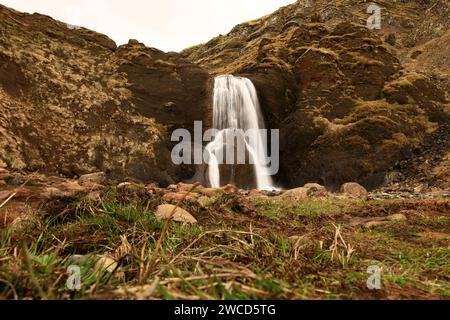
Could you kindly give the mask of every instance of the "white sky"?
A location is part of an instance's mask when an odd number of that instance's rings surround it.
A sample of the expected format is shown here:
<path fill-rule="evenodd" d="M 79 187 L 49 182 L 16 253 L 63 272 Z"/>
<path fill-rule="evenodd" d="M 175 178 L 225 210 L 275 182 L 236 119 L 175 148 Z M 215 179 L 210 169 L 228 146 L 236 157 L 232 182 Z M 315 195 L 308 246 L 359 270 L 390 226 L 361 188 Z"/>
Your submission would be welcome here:
<path fill-rule="evenodd" d="M 131 38 L 165 51 L 179 51 L 190 46 L 205 42 L 218 35 L 227 33 L 237 24 L 266 15 L 285 5 L 296 2 L 295 0 L 0 0 L 0 3 L 20 11 L 31 13 L 37 12 L 51 16 L 55 19 L 75 25 L 79 25 L 107 35 L 116 41 L 118 45 L 126 43 Z"/>

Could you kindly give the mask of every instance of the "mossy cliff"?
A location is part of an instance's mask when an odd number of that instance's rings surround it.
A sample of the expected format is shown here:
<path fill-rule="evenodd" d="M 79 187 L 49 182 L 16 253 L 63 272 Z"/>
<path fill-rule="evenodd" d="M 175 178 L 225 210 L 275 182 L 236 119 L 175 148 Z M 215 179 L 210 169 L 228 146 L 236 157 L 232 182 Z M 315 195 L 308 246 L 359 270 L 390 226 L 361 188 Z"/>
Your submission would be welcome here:
<path fill-rule="evenodd" d="M 378 1 L 382 16 L 381 30 L 370 30 L 366 27 L 368 2 L 362 1 L 297 1 L 263 18 L 238 25 L 229 34 L 216 37 L 207 43 L 187 49 L 180 53 L 166 53 L 133 40 L 119 47 L 105 36 L 83 28 L 75 28 L 39 14 L 25 14 L 0 6 L 0 167 L 15 170 L 55 172 L 70 176 L 101 170 L 117 178 L 127 177 L 166 184 L 187 178 L 194 173 L 188 168 L 175 167 L 170 160 L 170 132 L 177 127 L 191 128 L 195 120 L 205 120 L 208 127 L 211 116 L 211 80 L 214 75 L 230 73 L 249 77 L 256 86 L 268 126 L 281 130 L 281 170 L 277 178 L 282 187 L 293 187 L 316 181 L 333 189 L 348 181 L 357 181 L 369 188 L 380 186 L 398 162 L 411 156 L 413 150 L 428 135 L 448 121 L 450 112 L 449 96 L 450 80 L 446 53 L 449 49 L 449 1 Z"/>
<path fill-rule="evenodd" d="M 174 53 L 165 53 L 153 48 L 148 48 L 136 41 L 117 48 L 116 44 L 105 36 L 83 28 L 75 28 L 39 14 L 25 14 L 0 6 L 0 168 L 6 167 L 15 170 L 54 172 L 72 176 L 101 170 L 116 178 L 129 177 L 168 184 L 180 179 L 176 168 L 170 160 L 170 147 L 168 140 L 171 127 L 192 126 L 194 120 L 202 120 L 203 110 L 202 101 L 206 101 L 208 73 Z"/>
<path fill-rule="evenodd" d="M 232 73 L 249 77 L 256 85 L 269 127 L 281 129 L 281 170 L 279 181 L 286 186 L 298 186 L 310 181 L 316 181 L 333 188 L 346 181 L 358 181 L 370 188 L 383 184 L 386 172 L 399 160 L 408 156 L 413 148 L 425 135 L 449 119 L 450 109 L 446 86 L 450 83 L 444 57 L 440 63 L 434 62 L 433 73 L 427 72 L 430 62 L 416 48 L 427 46 L 437 51 L 435 42 L 440 40 L 441 47 L 448 48 L 448 23 L 449 2 L 412 1 L 404 2 L 378 1 L 382 16 L 382 30 L 369 30 L 366 25 L 368 3 L 351 1 L 299 1 L 292 5 L 282 8 L 273 14 L 235 27 L 229 34 L 215 38 L 206 44 L 187 49 L 181 54 L 215 74 Z"/>

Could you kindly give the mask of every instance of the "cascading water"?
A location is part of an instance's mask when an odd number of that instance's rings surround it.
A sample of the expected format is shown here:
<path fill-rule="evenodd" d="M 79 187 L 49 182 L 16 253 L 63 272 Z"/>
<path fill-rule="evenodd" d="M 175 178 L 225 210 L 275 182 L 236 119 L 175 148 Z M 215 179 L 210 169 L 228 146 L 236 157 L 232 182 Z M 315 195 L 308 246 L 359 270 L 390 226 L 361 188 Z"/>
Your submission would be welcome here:
<path fill-rule="evenodd" d="M 249 158 L 251 166 L 247 165 L 247 171 L 252 170 L 254 183 L 259 190 L 275 190 L 273 181 L 265 162 L 267 158 L 267 149 L 265 141 L 267 141 L 267 136 L 264 137 L 264 131 L 265 127 L 255 87 L 249 79 L 230 75 L 215 77 L 213 111 L 213 128 L 218 130 L 212 142 L 206 146 L 206 150 L 209 156 L 207 177 L 208 176 L 211 187 L 219 187 L 227 183 L 234 183 L 233 178 L 230 179 L 221 173 L 221 167 L 219 159 L 223 159 L 223 154 L 236 151 L 236 146 L 229 142 L 235 138 L 241 141 Z M 235 173 L 237 165 L 231 165 L 232 176 L 242 175 L 240 172 Z M 242 134 L 250 131 L 251 135 Z M 243 150 L 237 151 L 242 153 Z"/>

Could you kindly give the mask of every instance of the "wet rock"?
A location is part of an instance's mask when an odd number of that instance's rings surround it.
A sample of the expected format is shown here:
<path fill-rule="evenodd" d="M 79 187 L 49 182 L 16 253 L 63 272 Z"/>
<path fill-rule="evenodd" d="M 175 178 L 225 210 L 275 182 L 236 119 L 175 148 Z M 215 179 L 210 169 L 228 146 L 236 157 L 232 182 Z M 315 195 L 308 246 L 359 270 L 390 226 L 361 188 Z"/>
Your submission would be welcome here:
<path fill-rule="evenodd" d="M 185 223 L 190 224 L 195 224 L 198 222 L 197 221 L 190 213 L 183 209 L 175 206 L 173 205 L 160 205 L 157 209 L 156 216 L 158 220 L 165 220 L 172 219 L 173 221 Z"/>
<path fill-rule="evenodd" d="M 96 173 L 89 174 L 83 175 L 81 176 L 78 181 L 81 186 L 89 186 L 87 187 L 94 185 L 105 185 L 107 181 L 106 173 L 102 172 L 98 172 Z"/>
<path fill-rule="evenodd" d="M 341 187 L 340 192 L 343 194 L 354 197 L 365 197 L 370 196 L 368 192 L 364 187 L 357 183 L 351 182 L 353 183 L 346 183 Z"/>

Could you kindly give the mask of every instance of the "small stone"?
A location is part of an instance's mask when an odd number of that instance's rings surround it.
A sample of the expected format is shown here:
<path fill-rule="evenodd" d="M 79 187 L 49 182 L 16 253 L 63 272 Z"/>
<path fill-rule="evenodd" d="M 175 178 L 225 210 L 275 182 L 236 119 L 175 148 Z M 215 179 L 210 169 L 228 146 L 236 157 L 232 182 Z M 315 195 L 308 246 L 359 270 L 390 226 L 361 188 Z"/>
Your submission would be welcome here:
<path fill-rule="evenodd" d="M 168 186 L 167 189 L 167 190 L 174 191 L 178 191 L 178 185 L 172 184 Z"/>
<path fill-rule="evenodd" d="M 391 33 L 389 35 L 385 37 L 385 41 L 392 46 L 395 46 L 396 44 L 396 38 L 395 34 Z"/>
<path fill-rule="evenodd" d="M 261 191 L 256 189 L 253 189 L 248 192 L 248 196 L 252 196 L 253 197 L 261 195 Z"/>
<path fill-rule="evenodd" d="M 388 216 L 386 219 L 390 221 L 406 221 L 407 219 L 407 217 L 403 214 L 395 214 Z"/>
<path fill-rule="evenodd" d="M 21 174 L 17 173 L 12 173 L 14 174 L 9 174 L 7 175 L 3 178 L 9 185 L 18 186 L 25 184 L 27 182 L 27 178 Z"/>
<path fill-rule="evenodd" d="M 192 190 L 193 190 L 194 184 L 190 184 L 180 183 L 177 186 L 177 188 L 179 191 L 188 192 Z M 194 189 L 198 190 L 201 190 L 203 187 L 199 185 Z"/>
<path fill-rule="evenodd" d="M 24 198 L 29 198 L 35 195 L 34 192 L 29 189 L 25 188 L 21 188 L 17 190 L 4 191 L 0 191 L 0 201 L 6 200 L 7 199 L 12 195 L 14 194 L 13 198 L 15 199 L 19 198 L 23 199 Z"/>
<path fill-rule="evenodd" d="M 59 189 L 54 187 L 49 187 L 45 189 L 43 194 L 42 195 L 47 198 L 56 198 L 63 197 L 67 194 L 66 193 Z"/>
<path fill-rule="evenodd" d="M 370 229 L 374 228 L 378 226 L 386 225 L 389 222 L 385 221 L 371 221 L 364 224 L 364 226 L 365 228 Z"/>
<path fill-rule="evenodd" d="M 101 255 L 103 256 L 99 256 L 99 258 L 94 267 L 94 271 L 101 273 L 107 271 L 105 272 L 113 273 L 116 269 L 118 265 L 116 261 L 110 257 L 106 255 Z"/>
<path fill-rule="evenodd" d="M 228 193 L 237 193 L 239 190 L 239 188 L 234 185 L 230 184 L 227 185 L 221 188 L 223 190 Z"/>
<path fill-rule="evenodd" d="M 171 216 L 173 221 L 191 224 L 195 224 L 198 222 L 197 221 L 190 213 L 183 209 L 172 205 L 160 205 L 157 209 L 156 216 L 158 220 L 167 220 L 171 218 Z"/>
<path fill-rule="evenodd" d="M 224 191 L 220 189 L 210 188 L 204 188 L 200 190 L 200 192 L 201 194 L 207 197 L 213 197 L 219 195 L 219 194 Z"/>
<path fill-rule="evenodd" d="M 369 194 L 367 190 L 364 187 L 357 183 L 347 183 L 341 186 L 340 192 L 343 194 L 355 197 L 367 197 Z"/>
<path fill-rule="evenodd" d="M 312 196 L 321 197 L 329 195 L 325 187 L 319 184 L 315 183 L 308 183 L 303 187 L 308 189 L 308 196 Z"/>
<path fill-rule="evenodd" d="M 63 183 L 60 186 L 62 189 L 70 194 L 74 194 L 82 192 L 86 192 L 86 187 L 81 186 L 78 182 L 74 181 L 67 181 Z"/>
<path fill-rule="evenodd" d="M 107 181 L 106 173 L 102 172 L 98 172 L 96 173 L 89 174 L 83 175 L 81 176 L 78 181 L 81 186 L 91 186 L 94 184 L 101 185 L 105 185 Z"/>
<path fill-rule="evenodd" d="M 304 200 L 309 198 L 308 194 L 309 190 L 308 188 L 302 187 L 300 188 L 292 189 L 285 192 L 281 195 L 281 198 L 295 201 L 299 201 Z"/>
<path fill-rule="evenodd" d="M 124 195 L 143 196 L 147 195 L 147 190 L 145 186 L 134 183 L 129 182 L 125 182 L 120 184 L 117 186 L 118 193 L 119 192 Z"/>
<path fill-rule="evenodd" d="M 164 104 L 164 109 L 168 112 L 174 112 L 176 108 L 177 105 L 173 102 L 168 102 Z"/>
<path fill-rule="evenodd" d="M 67 258 L 67 263 L 71 265 L 77 265 L 79 266 L 84 264 L 88 262 L 90 258 L 89 256 L 85 255 L 73 255 Z"/>
<path fill-rule="evenodd" d="M 191 193 L 188 195 L 186 195 L 186 192 L 180 192 L 176 193 L 170 192 L 171 193 L 167 193 L 163 196 L 163 200 L 169 202 L 174 202 L 172 201 L 178 202 L 183 200 L 183 199 L 187 201 L 195 201 L 197 200 L 197 196 L 195 194 Z"/>

